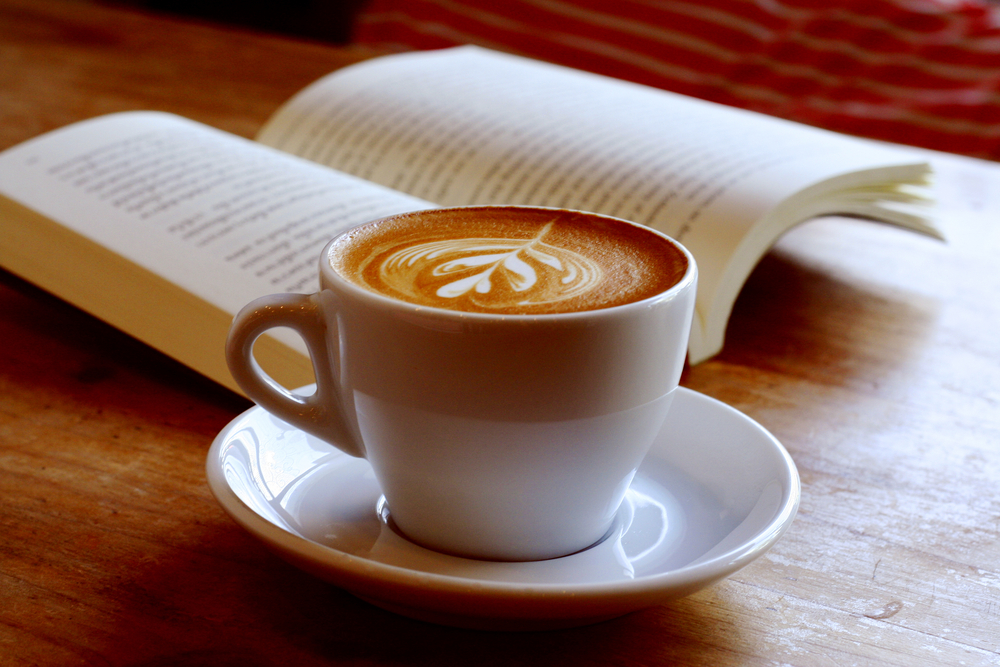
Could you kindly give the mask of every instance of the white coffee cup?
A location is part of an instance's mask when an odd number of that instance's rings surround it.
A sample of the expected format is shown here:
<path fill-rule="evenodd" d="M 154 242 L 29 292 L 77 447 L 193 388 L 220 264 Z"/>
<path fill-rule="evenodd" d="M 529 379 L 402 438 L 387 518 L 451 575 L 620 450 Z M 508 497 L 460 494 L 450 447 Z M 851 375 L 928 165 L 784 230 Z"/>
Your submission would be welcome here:
<path fill-rule="evenodd" d="M 686 249 L 664 236 L 642 227 L 656 243 L 670 243 L 683 263 L 676 283 L 650 298 L 607 308 L 541 315 L 471 313 L 417 305 L 370 291 L 344 278 L 331 266 L 330 253 L 337 252 L 339 238 L 328 244 L 319 262 L 321 290 L 313 295 L 281 294 L 256 299 L 235 317 L 225 351 L 232 374 L 247 395 L 272 414 L 354 456 L 367 458 L 383 491 L 393 522 L 406 537 L 428 548 L 470 557 L 503 560 L 535 560 L 561 556 L 587 548 L 606 535 L 632 478 L 662 426 L 683 369 L 696 292 L 696 264 Z M 254 361 L 251 348 L 258 336 L 274 326 L 295 329 L 307 344 L 316 371 L 317 391 L 311 396 L 299 396 L 276 384 Z M 405 214 L 423 222 L 439 215 L 483 211 L 515 216 L 572 214 L 616 225 L 636 225 L 592 214 L 516 207 L 472 207 Z"/>

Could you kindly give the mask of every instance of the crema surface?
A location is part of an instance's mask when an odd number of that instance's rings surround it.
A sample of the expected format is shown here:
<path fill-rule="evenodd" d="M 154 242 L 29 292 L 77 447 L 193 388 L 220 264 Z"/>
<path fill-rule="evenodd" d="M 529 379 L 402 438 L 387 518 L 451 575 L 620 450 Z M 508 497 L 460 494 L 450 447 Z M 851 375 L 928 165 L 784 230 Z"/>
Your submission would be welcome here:
<path fill-rule="evenodd" d="M 639 301 L 669 289 L 682 278 L 687 268 L 687 258 L 671 243 L 647 229 L 615 220 L 573 211 L 484 207 L 423 211 L 394 216 L 359 227 L 340 238 L 329 254 L 332 268 L 349 281 L 374 292 L 418 305 L 468 312 L 508 314 L 562 313 L 599 309 Z"/>

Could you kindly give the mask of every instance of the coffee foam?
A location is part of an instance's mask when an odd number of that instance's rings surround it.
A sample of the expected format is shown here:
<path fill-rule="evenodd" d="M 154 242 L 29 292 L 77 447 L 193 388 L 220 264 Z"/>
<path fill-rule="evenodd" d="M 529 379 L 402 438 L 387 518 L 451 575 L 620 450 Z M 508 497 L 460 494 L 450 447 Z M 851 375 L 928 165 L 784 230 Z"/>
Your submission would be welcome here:
<path fill-rule="evenodd" d="M 567 210 L 493 207 L 430 210 L 400 215 L 364 225 L 342 236 L 330 251 L 331 266 L 344 278 L 371 291 L 418 305 L 468 312 L 508 314 L 562 313 L 599 309 L 634 302 L 659 294 L 680 281 L 688 267 L 685 255 L 671 243 L 647 229 L 608 218 Z"/>

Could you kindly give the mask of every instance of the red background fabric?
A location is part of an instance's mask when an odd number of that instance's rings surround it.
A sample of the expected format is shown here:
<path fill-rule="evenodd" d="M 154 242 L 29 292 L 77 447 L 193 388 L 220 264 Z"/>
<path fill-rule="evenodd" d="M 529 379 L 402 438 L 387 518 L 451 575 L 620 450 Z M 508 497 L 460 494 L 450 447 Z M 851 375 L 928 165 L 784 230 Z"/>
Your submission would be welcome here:
<path fill-rule="evenodd" d="M 918 0 L 780 0 L 476 0 L 370 0 L 355 19 L 353 42 L 396 50 L 432 49 L 470 43 L 549 61 L 850 134 L 992 159 L 1000 159 L 1000 6 L 974 1 Z"/>

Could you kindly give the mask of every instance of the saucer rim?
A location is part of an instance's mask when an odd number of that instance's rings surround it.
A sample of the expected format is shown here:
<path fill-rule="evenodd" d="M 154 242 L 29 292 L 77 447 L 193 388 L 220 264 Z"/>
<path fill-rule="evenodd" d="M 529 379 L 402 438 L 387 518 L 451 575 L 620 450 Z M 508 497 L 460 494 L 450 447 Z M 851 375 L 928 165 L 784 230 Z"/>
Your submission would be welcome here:
<path fill-rule="evenodd" d="M 244 503 L 230 487 L 219 464 L 220 450 L 229 435 L 262 408 L 254 406 L 234 418 L 218 433 L 209 450 L 205 464 L 210 490 L 224 510 L 238 525 L 297 567 L 373 603 L 388 608 L 412 608 L 412 615 L 426 616 L 428 609 L 450 617 L 473 601 L 489 599 L 489 618 L 504 617 L 514 613 L 519 619 L 549 619 L 554 614 L 593 617 L 598 620 L 684 596 L 731 575 L 769 550 L 788 529 L 796 515 L 801 497 L 801 482 L 795 463 L 782 444 L 756 421 L 724 402 L 680 386 L 677 390 L 691 400 L 708 402 L 712 408 L 730 411 L 741 417 L 742 426 L 757 431 L 778 455 L 782 465 L 778 477 L 782 487 L 782 500 L 774 517 L 751 537 L 712 558 L 678 568 L 624 580 L 575 584 L 538 582 L 526 583 L 481 580 L 469 577 L 421 571 L 375 561 L 323 545 L 269 522 Z M 602 613 L 586 612 L 585 603 L 607 607 Z M 531 608 L 521 606 L 526 600 L 532 600 Z M 308 393 L 309 386 L 297 390 Z"/>

